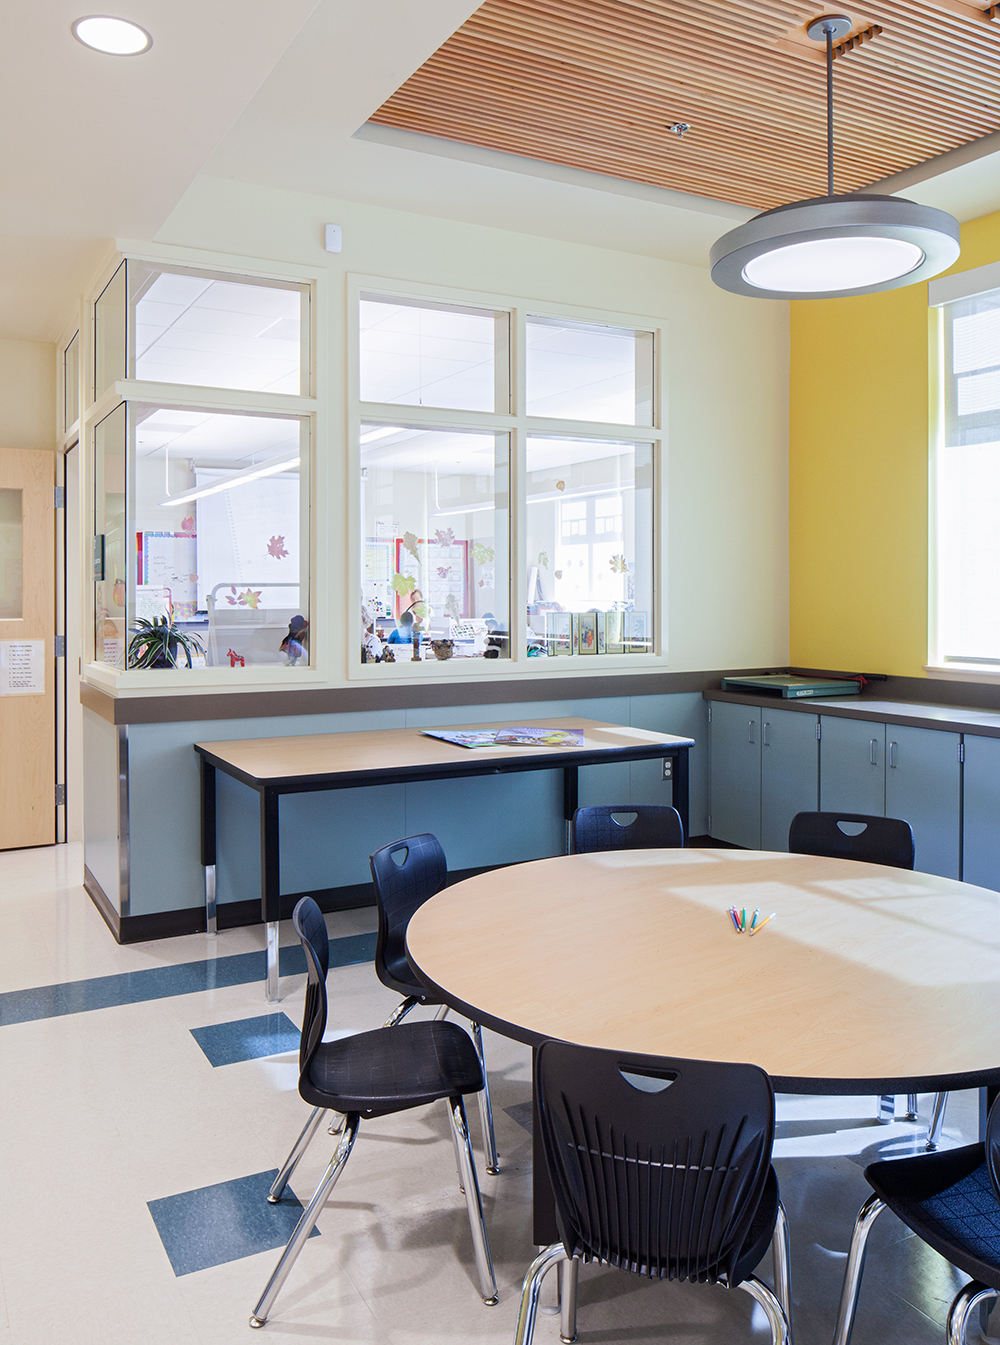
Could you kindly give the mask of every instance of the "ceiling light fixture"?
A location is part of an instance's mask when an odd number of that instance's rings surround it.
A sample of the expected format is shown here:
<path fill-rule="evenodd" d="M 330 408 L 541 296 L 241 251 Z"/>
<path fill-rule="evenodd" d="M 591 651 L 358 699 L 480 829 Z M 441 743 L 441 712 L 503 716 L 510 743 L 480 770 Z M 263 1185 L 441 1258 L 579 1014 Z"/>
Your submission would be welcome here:
<path fill-rule="evenodd" d="M 807 299 L 861 295 L 909 285 L 937 274 L 953 264 L 960 254 L 959 225 L 948 213 L 898 197 L 852 192 L 835 196 L 833 166 L 833 43 L 851 31 L 851 19 L 842 15 L 823 15 L 807 25 L 808 37 L 826 43 L 827 107 L 827 195 L 770 209 L 724 235 L 710 248 L 711 279 L 723 289 L 746 296 L 779 299 Z"/>
<path fill-rule="evenodd" d="M 108 54 L 123 56 L 141 54 L 149 50 L 153 44 L 153 39 L 147 31 L 133 22 L 116 17 L 95 15 L 77 19 L 71 26 L 71 31 L 78 41 L 90 48 Z"/>
<path fill-rule="evenodd" d="M 159 502 L 160 507 L 169 507 L 193 501 L 285 471 L 290 471 L 300 465 L 300 455 L 290 457 L 286 456 L 260 467 L 251 467 L 237 474 L 210 485 L 200 487 L 180 495 L 166 498 Z"/>

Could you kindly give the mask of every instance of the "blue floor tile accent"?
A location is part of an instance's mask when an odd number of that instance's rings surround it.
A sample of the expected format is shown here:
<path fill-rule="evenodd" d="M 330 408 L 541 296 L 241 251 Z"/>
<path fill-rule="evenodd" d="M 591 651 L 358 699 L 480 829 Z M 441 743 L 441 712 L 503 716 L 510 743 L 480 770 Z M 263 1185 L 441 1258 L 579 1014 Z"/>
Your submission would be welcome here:
<path fill-rule="evenodd" d="M 220 1066 L 299 1050 L 300 1032 L 286 1014 L 279 1012 L 190 1030 L 193 1036 L 214 1068 Z"/>
<path fill-rule="evenodd" d="M 131 1004 L 264 980 L 266 969 L 265 952 L 259 951 L 212 958 L 176 965 L 52 985 L 0 994 L 0 1026 Z M 372 933 L 330 939 L 330 966 L 344 966 L 373 959 L 376 935 Z M 306 970 L 305 957 L 300 944 L 280 949 L 280 976 L 303 974 Z"/>
<path fill-rule="evenodd" d="M 278 1169 L 268 1171 L 148 1202 L 148 1208 L 176 1276 L 181 1276 L 286 1245 L 304 1207 L 288 1187 L 278 1205 L 268 1204 L 266 1197 Z M 319 1230 L 314 1228 L 309 1237 L 319 1236 Z"/>

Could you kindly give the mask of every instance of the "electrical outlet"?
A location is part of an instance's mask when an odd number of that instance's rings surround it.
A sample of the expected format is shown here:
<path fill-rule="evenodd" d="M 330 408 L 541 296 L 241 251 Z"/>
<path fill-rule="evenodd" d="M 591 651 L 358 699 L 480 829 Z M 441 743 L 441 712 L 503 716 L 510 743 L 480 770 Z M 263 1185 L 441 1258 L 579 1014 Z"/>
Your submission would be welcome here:
<path fill-rule="evenodd" d="M 662 773 L 661 778 L 664 782 L 672 780 L 673 772 L 673 758 L 670 757 L 662 759 Z"/>

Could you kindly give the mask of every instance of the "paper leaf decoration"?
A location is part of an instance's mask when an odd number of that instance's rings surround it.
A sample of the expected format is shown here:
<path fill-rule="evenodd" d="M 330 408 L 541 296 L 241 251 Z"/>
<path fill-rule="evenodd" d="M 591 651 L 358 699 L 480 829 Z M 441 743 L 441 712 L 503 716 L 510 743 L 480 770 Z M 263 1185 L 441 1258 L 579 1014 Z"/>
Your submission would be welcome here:
<path fill-rule="evenodd" d="M 455 542 L 454 529 L 450 528 L 436 530 L 435 536 L 435 540 L 440 546 L 449 547 Z"/>
<path fill-rule="evenodd" d="M 418 540 L 417 536 L 412 532 L 408 531 L 404 532 L 402 540 L 404 548 L 419 562 L 420 558 L 417 548 Z"/>
<path fill-rule="evenodd" d="M 609 563 L 614 574 L 623 574 L 627 572 L 628 568 L 626 561 L 623 555 L 615 555 L 609 558 Z"/>
<path fill-rule="evenodd" d="M 543 568 L 548 568 L 549 562 L 548 552 L 544 551 L 541 551 L 538 556 L 538 565 Z"/>
<path fill-rule="evenodd" d="M 476 564 L 481 566 L 492 562 L 494 558 L 494 549 L 478 541 L 474 541 L 472 544 L 473 559 Z"/>
<path fill-rule="evenodd" d="M 413 576 L 398 573 L 393 576 L 391 586 L 394 591 L 402 596 L 408 594 L 415 586 L 415 580 Z"/>
<path fill-rule="evenodd" d="M 283 536 L 272 536 L 267 545 L 268 554 L 275 559 L 280 559 L 285 557 L 289 554 L 284 545 L 285 540 Z"/>

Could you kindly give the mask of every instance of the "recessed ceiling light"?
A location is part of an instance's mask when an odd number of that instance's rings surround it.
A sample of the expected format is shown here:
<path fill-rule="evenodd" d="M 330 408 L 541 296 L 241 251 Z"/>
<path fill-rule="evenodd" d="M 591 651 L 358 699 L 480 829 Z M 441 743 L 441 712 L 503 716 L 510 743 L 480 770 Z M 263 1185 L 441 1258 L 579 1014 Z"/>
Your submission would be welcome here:
<path fill-rule="evenodd" d="M 107 54 L 128 55 L 140 54 L 150 49 L 153 39 L 147 31 L 131 21 L 109 16 L 88 16 L 76 20 L 71 26 L 72 33 L 82 44 Z"/>

